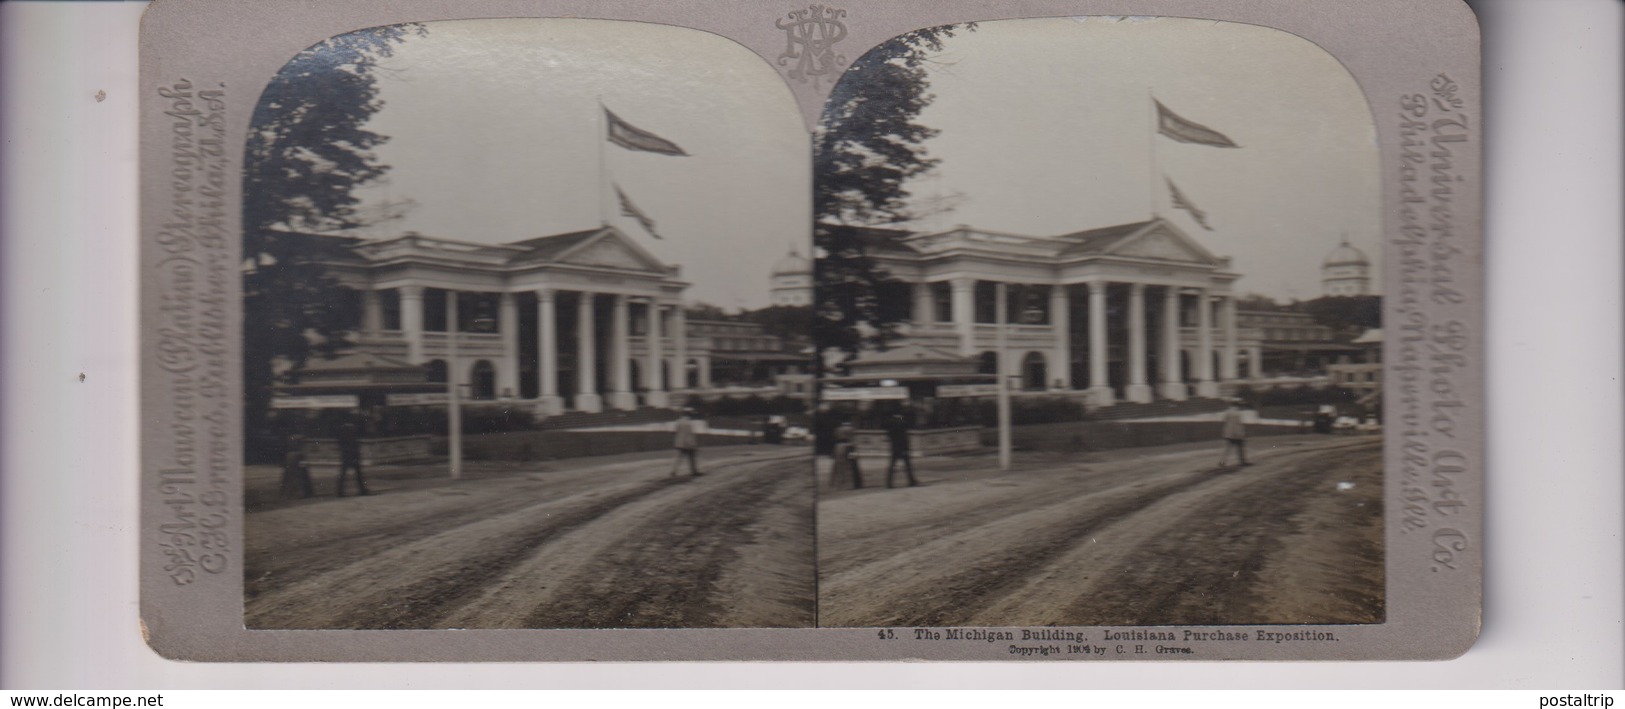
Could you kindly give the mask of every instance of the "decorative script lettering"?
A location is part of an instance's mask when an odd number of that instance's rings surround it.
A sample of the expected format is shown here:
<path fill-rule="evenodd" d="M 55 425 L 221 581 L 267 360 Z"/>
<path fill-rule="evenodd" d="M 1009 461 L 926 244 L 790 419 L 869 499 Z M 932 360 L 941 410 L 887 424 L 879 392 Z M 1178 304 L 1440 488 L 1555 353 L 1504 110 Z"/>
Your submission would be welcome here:
<path fill-rule="evenodd" d="M 1449 315 L 1468 302 L 1457 275 L 1465 265 L 1458 227 L 1462 199 L 1468 188 L 1458 163 L 1474 143 L 1475 124 L 1464 110 L 1466 105 L 1456 82 L 1442 72 L 1430 81 L 1426 91 L 1401 96 L 1397 103 L 1401 142 L 1398 197 L 1400 228 L 1391 243 L 1399 254 L 1401 277 L 1397 294 L 1397 322 L 1389 326 L 1395 340 L 1395 379 L 1387 386 L 1399 403 L 1398 429 L 1402 443 L 1400 532 L 1429 535 L 1430 543 L 1424 544 L 1434 572 L 1461 570 L 1461 557 L 1473 542 L 1456 522 L 1468 504 L 1462 493 L 1463 479 L 1476 468 L 1464 450 L 1469 435 L 1458 429 L 1465 403 L 1462 398 L 1461 378 L 1471 356 L 1471 335 L 1467 321 Z"/>
<path fill-rule="evenodd" d="M 232 542 L 226 528 L 235 495 L 228 475 L 235 457 L 230 447 L 231 403 L 225 342 L 231 267 L 227 246 L 226 189 L 230 165 L 225 152 L 225 84 L 204 88 L 184 78 L 156 89 L 169 127 L 167 187 L 170 193 L 155 242 L 162 255 L 156 266 L 159 289 L 156 321 L 150 331 L 153 353 L 165 381 L 165 400 L 154 403 L 165 408 L 169 427 L 162 465 L 148 479 L 166 509 L 156 526 L 165 558 L 164 573 L 177 585 L 189 585 L 205 574 L 220 574 L 228 570 Z"/>

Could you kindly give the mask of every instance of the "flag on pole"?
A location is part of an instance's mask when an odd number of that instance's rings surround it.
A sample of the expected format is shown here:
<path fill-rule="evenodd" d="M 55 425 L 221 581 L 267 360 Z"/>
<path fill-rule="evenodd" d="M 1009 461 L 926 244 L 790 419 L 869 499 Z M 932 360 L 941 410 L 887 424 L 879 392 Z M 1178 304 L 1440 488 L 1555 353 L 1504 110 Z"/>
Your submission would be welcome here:
<path fill-rule="evenodd" d="M 1228 148 L 1240 147 L 1224 134 L 1179 116 L 1154 99 L 1158 115 L 1158 133 L 1180 142 Z"/>
<path fill-rule="evenodd" d="M 674 143 L 653 133 L 633 126 L 605 107 L 608 141 L 626 149 L 677 156 L 689 155 Z"/>
<path fill-rule="evenodd" d="M 663 239 L 655 230 L 655 222 L 635 206 L 617 183 L 614 187 L 620 203 L 622 215 L 634 218 L 653 237 L 657 239 Z"/>
<path fill-rule="evenodd" d="M 1205 229 L 1209 231 L 1214 231 L 1206 220 L 1206 213 L 1199 209 L 1184 196 L 1171 179 L 1164 177 L 1171 193 L 1172 206 L 1177 209 L 1182 209 L 1188 212 L 1195 221 Z"/>

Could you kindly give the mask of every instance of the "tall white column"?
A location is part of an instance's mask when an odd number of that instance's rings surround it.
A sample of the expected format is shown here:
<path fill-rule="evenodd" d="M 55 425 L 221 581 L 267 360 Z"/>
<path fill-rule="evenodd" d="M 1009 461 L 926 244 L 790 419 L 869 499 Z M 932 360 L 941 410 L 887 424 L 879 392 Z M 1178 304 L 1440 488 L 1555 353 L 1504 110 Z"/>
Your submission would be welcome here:
<path fill-rule="evenodd" d="M 402 330 L 408 347 L 407 360 L 413 364 L 422 364 L 425 360 L 423 349 L 423 288 L 419 286 L 402 286 L 399 291 Z"/>
<path fill-rule="evenodd" d="M 552 289 L 542 289 L 537 292 L 538 306 L 538 375 L 539 408 L 544 415 L 557 415 L 563 412 L 563 402 L 558 392 L 557 379 L 558 339 L 556 329 L 556 292 Z"/>
<path fill-rule="evenodd" d="M 1228 295 L 1223 298 L 1221 309 L 1221 326 L 1223 330 L 1223 345 L 1220 377 L 1221 381 L 1235 381 L 1238 377 L 1238 351 L 1237 308 L 1235 295 Z"/>
<path fill-rule="evenodd" d="M 1048 369 L 1049 378 L 1062 389 L 1072 388 L 1071 375 L 1071 341 L 1068 285 L 1056 284 L 1051 287 L 1049 312 L 1051 329 L 1055 340 L 1052 361 Z"/>
<path fill-rule="evenodd" d="M 963 356 L 972 356 L 977 353 L 974 340 L 975 328 L 975 315 L 974 298 L 976 280 L 971 278 L 955 278 L 950 282 L 952 298 L 951 302 L 952 317 L 959 340 L 959 353 Z"/>
<path fill-rule="evenodd" d="M 675 392 L 686 391 L 689 387 L 687 376 L 688 350 L 688 332 L 686 320 L 686 313 L 681 302 L 673 304 L 672 309 L 669 330 L 673 344 L 675 364 L 670 370 L 671 376 L 675 381 L 669 384 L 669 389 Z"/>
<path fill-rule="evenodd" d="M 1196 373 L 1197 379 L 1196 392 L 1199 397 L 1215 397 L 1219 395 L 1219 387 L 1214 380 L 1213 355 L 1214 351 L 1213 340 L 1212 296 L 1209 290 L 1204 288 L 1200 290 L 1197 297 L 1198 312 L 1198 350 L 1196 360 Z"/>
<path fill-rule="evenodd" d="M 517 398 L 519 389 L 519 343 L 518 339 L 519 321 L 518 307 L 514 294 L 503 291 L 500 295 L 499 310 L 499 332 L 503 353 L 502 360 L 497 369 L 496 395 L 500 398 Z"/>
<path fill-rule="evenodd" d="M 584 291 L 579 293 L 577 321 L 577 389 L 574 405 L 576 410 L 594 413 L 602 411 L 603 405 L 602 396 L 597 392 L 595 327 L 594 316 L 594 293 Z"/>
<path fill-rule="evenodd" d="M 935 304 L 931 284 L 927 282 L 915 282 L 912 286 L 914 304 L 911 319 L 914 324 L 923 328 L 936 321 Z"/>
<path fill-rule="evenodd" d="M 1170 286 L 1165 289 L 1163 311 L 1163 325 L 1161 343 L 1160 391 L 1163 397 L 1171 400 L 1182 401 L 1188 397 L 1188 388 L 1184 381 L 1183 367 L 1181 362 L 1180 293 L 1177 287 Z"/>
<path fill-rule="evenodd" d="M 1090 349 L 1089 384 L 1089 398 L 1095 406 L 1108 406 L 1114 403 L 1114 393 L 1108 381 L 1108 351 L 1106 313 L 1107 282 L 1103 281 L 1092 281 L 1088 283 L 1089 295 L 1089 345 Z"/>
<path fill-rule="evenodd" d="M 361 292 L 363 309 L 362 332 L 369 336 L 376 336 L 382 329 L 383 321 L 382 306 L 378 292 L 369 286 Z"/>
<path fill-rule="evenodd" d="M 1153 400 L 1152 389 L 1147 380 L 1147 355 L 1145 283 L 1133 283 L 1130 288 L 1129 329 L 1129 382 L 1125 391 L 1126 398 L 1130 401 L 1140 403 L 1147 403 Z"/>
<path fill-rule="evenodd" d="M 647 405 L 657 407 L 669 407 L 669 398 L 666 391 L 667 387 L 662 371 L 664 362 L 663 331 L 663 308 L 655 299 L 650 299 L 647 305 L 647 316 L 648 324 L 646 341 L 647 347 L 644 381 L 647 392 Z"/>
<path fill-rule="evenodd" d="M 630 361 L 629 302 L 625 295 L 618 294 L 613 296 L 612 332 L 609 355 L 610 361 L 611 392 L 609 402 L 611 407 L 623 410 L 633 410 L 637 407 L 636 395 L 631 391 L 630 376 Z"/>

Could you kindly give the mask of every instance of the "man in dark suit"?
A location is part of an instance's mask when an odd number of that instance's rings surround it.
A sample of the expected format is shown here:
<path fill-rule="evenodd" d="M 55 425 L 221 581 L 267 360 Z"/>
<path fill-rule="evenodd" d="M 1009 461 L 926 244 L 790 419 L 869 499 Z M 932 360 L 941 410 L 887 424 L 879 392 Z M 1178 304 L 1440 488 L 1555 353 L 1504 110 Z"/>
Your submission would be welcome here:
<path fill-rule="evenodd" d="M 359 495 L 371 495 L 370 491 L 367 487 L 362 469 L 359 427 L 352 421 L 342 425 L 338 433 L 338 445 L 340 452 L 340 468 L 337 489 L 337 496 L 344 497 L 348 472 L 354 470 Z"/>
<path fill-rule="evenodd" d="M 908 422 L 903 415 L 893 415 L 884 423 L 884 428 L 890 443 L 890 459 L 888 463 L 886 479 L 886 487 L 891 488 L 896 465 L 900 461 L 904 464 L 909 486 L 919 486 L 915 478 L 911 460 L 909 428 Z"/>

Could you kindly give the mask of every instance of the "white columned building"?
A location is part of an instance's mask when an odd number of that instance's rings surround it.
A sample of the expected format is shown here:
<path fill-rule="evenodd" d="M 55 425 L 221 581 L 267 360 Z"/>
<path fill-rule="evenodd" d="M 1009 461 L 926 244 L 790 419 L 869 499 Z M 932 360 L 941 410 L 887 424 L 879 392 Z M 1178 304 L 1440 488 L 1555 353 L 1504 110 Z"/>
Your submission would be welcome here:
<path fill-rule="evenodd" d="M 941 232 L 915 233 L 878 229 L 858 229 L 871 258 L 909 289 L 896 294 L 912 302 L 912 320 L 902 330 L 908 343 L 982 359 L 984 371 L 1019 372 L 1025 391 L 1074 392 L 1096 406 L 1218 396 L 1240 382 L 1240 352 L 1255 353 L 1259 345 L 1258 332 L 1238 327 L 1234 285 L 1241 275 L 1232 269 L 1230 259 L 1213 254 L 1172 223 L 1160 219 L 1052 236 L 1028 236 L 961 227 Z M 998 358 L 993 291 L 993 284 L 1005 283 L 1009 291 L 1008 366 L 989 367 Z"/>
<path fill-rule="evenodd" d="M 703 342 L 689 343 L 682 305 L 688 283 L 681 279 L 680 267 L 663 263 L 613 226 L 504 244 L 485 244 L 412 234 L 377 241 L 324 236 L 345 246 L 343 256 L 322 263 L 328 272 L 358 295 L 362 329 L 353 337 L 359 349 L 429 367 L 431 376 L 464 382 L 471 401 L 501 401 L 527 406 L 541 415 L 672 405 L 680 400 L 671 395 L 687 388 L 682 374 L 698 366 L 703 384 L 710 353 Z M 633 305 L 644 313 L 643 333 L 632 335 Z M 459 331 L 453 348 L 448 326 Z"/>

